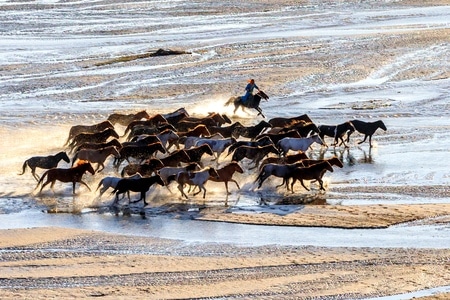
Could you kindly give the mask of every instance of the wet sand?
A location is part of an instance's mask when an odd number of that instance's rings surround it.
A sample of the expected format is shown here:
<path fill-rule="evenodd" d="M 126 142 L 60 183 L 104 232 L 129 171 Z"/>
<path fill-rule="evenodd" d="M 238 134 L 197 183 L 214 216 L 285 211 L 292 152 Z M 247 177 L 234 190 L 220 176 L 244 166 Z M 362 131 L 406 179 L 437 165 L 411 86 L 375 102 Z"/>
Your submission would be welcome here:
<path fill-rule="evenodd" d="M 0 270 L 2 275 L 0 281 L 0 294 L 2 298 L 43 299 L 80 298 L 175 299 L 219 297 L 223 299 L 257 298 L 262 299 L 308 299 L 312 298 L 329 299 L 354 299 L 380 296 L 449 285 L 449 250 L 436 250 L 355 248 L 286 247 L 276 246 L 254 247 L 238 247 L 220 244 L 186 244 L 170 240 L 112 235 L 103 233 L 57 228 L 32 228 L 34 229 L 0 230 L 1 252 Z M 444 299 L 442 294 L 433 299 Z"/>

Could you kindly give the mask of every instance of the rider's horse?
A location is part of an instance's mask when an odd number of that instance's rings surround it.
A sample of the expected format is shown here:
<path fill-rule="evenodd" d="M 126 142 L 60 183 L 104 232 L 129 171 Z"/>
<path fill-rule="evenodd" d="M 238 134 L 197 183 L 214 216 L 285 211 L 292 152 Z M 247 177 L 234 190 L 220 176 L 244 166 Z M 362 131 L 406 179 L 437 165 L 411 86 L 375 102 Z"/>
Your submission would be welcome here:
<path fill-rule="evenodd" d="M 235 113 L 240 106 L 244 112 L 244 107 L 249 108 L 253 108 L 258 111 L 258 115 L 260 115 L 264 118 L 265 118 L 264 114 L 263 114 L 261 109 L 259 106 L 261 99 L 268 100 L 269 98 L 264 92 L 260 91 L 254 95 L 250 95 L 246 102 L 244 104 L 242 101 L 242 97 L 240 96 L 234 96 L 229 99 L 225 104 L 225 106 L 227 106 L 233 103 L 235 107 L 234 112 Z"/>

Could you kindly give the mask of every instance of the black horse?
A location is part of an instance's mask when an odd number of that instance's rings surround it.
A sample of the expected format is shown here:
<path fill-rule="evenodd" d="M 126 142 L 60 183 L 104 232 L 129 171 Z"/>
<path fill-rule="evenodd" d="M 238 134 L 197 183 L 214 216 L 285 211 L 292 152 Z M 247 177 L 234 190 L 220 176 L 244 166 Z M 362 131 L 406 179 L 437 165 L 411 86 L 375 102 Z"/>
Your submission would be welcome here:
<path fill-rule="evenodd" d="M 320 131 L 319 135 L 323 141 L 325 136 L 331 137 L 335 138 L 334 139 L 333 147 L 337 145 L 339 140 L 342 142 L 339 145 L 339 146 L 343 144 L 345 148 L 349 147 L 345 144 L 343 137 L 347 132 L 348 137 L 349 136 L 356 130 L 351 122 L 348 121 L 341 124 L 335 125 L 321 125 L 318 127 Z"/>
<path fill-rule="evenodd" d="M 37 181 L 39 181 L 39 176 L 36 175 L 36 168 L 49 169 L 57 167 L 57 166 L 61 159 L 68 163 L 71 161 L 66 153 L 67 152 L 60 152 L 55 155 L 51 155 L 43 157 L 44 156 L 38 156 L 32 157 L 26 160 L 23 164 L 22 169 L 22 173 L 18 175 L 22 175 L 25 173 L 27 165 L 31 170 L 32 174 Z"/>
<path fill-rule="evenodd" d="M 372 136 L 379 127 L 385 131 L 388 130 L 382 120 L 380 120 L 373 122 L 367 122 L 359 120 L 352 120 L 350 121 L 356 130 L 357 131 L 365 135 L 364 139 L 361 141 L 357 143 L 360 144 L 366 141 L 367 137 L 369 137 L 369 143 L 370 147 L 372 147 L 372 143 L 371 142 Z M 348 143 L 350 136 L 350 132 L 347 136 L 347 141 Z"/>
<path fill-rule="evenodd" d="M 260 91 L 254 95 L 250 95 L 248 100 L 244 104 L 242 101 L 242 97 L 240 96 L 234 96 L 229 99 L 225 104 L 225 106 L 227 106 L 233 103 L 235 107 L 234 112 L 235 113 L 240 106 L 244 112 L 244 108 L 252 108 L 258 111 L 258 115 L 260 115 L 264 118 L 265 118 L 264 114 L 263 114 L 261 109 L 259 106 L 261 99 L 263 99 L 267 101 L 269 98 L 263 91 Z"/>

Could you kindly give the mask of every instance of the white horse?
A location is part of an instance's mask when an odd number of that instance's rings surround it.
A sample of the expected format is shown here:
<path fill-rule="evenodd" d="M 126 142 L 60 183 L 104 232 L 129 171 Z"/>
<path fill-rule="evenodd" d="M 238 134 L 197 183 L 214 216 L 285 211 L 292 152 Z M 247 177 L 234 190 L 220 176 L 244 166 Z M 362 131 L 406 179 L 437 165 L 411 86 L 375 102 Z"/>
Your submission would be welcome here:
<path fill-rule="evenodd" d="M 164 167 L 158 170 L 157 172 L 160 176 L 164 182 L 167 188 L 169 189 L 168 186 L 169 182 L 168 179 L 171 175 L 175 175 L 181 172 L 196 171 L 200 169 L 200 167 L 198 163 L 192 163 L 188 165 L 183 167 Z"/>
<path fill-rule="evenodd" d="M 188 196 L 184 192 L 184 188 L 185 184 L 196 187 L 199 187 L 199 191 L 193 194 L 194 196 L 198 194 L 203 190 L 204 191 L 203 195 L 203 199 L 205 198 L 206 192 L 204 185 L 208 180 L 211 177 L 218 179 L 220 178 L 219 175 L 215 169 L 211 167 L 207 167 L 201 170 L 189 172 L 179 172 L 176 176 L 176 180 L 178 183 L 178 188 L 182 195 L 188 200 Z"/>
<path fill-rule="evenodd" d="M 122 179 L 124 178 L 120 177 L 117 177 L 107 176 L 109 177 L 104 177 L 99 183 L 97 187 L 96 192 L 102 185 L 102 187 L 100 190 L 99 199 L 102 195 L 109 188 L 114 188 L 114 190 L 117 186 L 117 183 Z M 130 177 L 125 177 L 131 179 L 135 179 L 142 178 L 141 174 L 137 173 Z"/>
<path fill-rule="evenodd" d="M 204 144 L 208 144 L 216 155 L 216 162 L 218 163 L 219 158 L 225 149 L 235 143 L 236 143 L 236 139 L 232 137 L 231 138 L 219 139 L 202 139 L 198 140 L 195 144 L 196 147 L 200 146 Z"/>
<path fill-rule="evenodd" d="M 207 137 L 188 136 L 184 138 L 182 138 L 179 140 L 183 139 L 184 141 L 184 149 L 189 149 L 195 146 L 195 144 L 198 140 L 205 139 L 222 139 L 224 138 L 222 134 L 218 133 L 215 134 Z"/>
<path fill-rule="evenodd" d="M 319 135 L 312 135 L 312 136 L 304 138 L 295 138 L 287 137 L 282 139 L 277 143 L 277 147 L 280 152 L 281 155 L 285 155 L 287 154 L 289 150 L 298 151 L 302 151 L 304 152 L 315 142 L 321 145 L 325 145 Z"/>

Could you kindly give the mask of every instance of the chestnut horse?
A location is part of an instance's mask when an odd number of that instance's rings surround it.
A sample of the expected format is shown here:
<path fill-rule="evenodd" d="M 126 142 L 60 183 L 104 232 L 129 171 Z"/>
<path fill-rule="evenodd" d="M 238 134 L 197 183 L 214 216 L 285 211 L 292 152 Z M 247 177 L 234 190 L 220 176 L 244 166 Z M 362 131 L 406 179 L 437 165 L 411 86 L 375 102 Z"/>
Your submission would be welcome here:
<path fill-rule="evenodd" d="M 51 187 L 52 191 L 54 185 L 57 180 L 63 182 L 72 182 L 73 186 L 73 194 L 75 194 L 75 184 L 78 182 L 84 185 L 91 191 L 90 187 L 82 180 L 82 176 L 83 176 L 85 172 L 89 172 L 94 176 L 95 172 L 90 162 L 80 161 L 79 164 L 74 167 L 68 169 L 58 168 L 53 168 L 45 172 L 40 179 L 35 189 L 42 183 L 45 177 L 47 177 L 47 182 L 43 183 L 41 188 L 39 194 L 47 184 L 51 183 L 50 189 Z"/>
<path fill-rule="evenodd" d="M 240 189 L 240 187 L 237 181 L 232 178 L 232 177 L 235 172 L 241 173 L 245 172 L 243 170 L 237 162 L 232 161 L 223 167 L 216 170 L 219 176 L 218 178 L 212 176 L 208 179 L 215 182 L 224 182 L 227 194 L 227 195 L 230 194 L 228 188 L 228 182 L 231 182 L 230 181 L 235 183 L 238 189 Z"/>
<path fill-rule="evenodd" d="M 31 170 L 33 176 L 38 182 L 40 177 L 35 174 L 36 168 L 47 169 L 56 168 L 61 159 L 70 164 L 70 160 L 66 152 L 60 152 L 55 155 L 43 156 L 38 156 L 32 157 L 28 159 L 23 163 L 22 170 L 23 172 L 18 175 L 22 175 L 24 174 L 26 170 L 26 166 L 28 166 Z"/>

